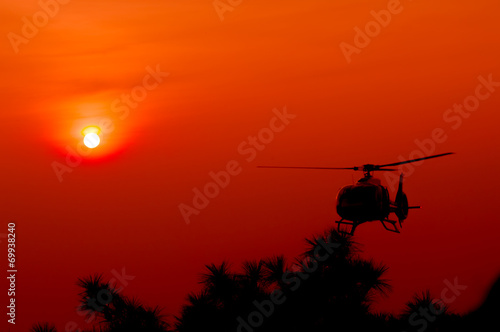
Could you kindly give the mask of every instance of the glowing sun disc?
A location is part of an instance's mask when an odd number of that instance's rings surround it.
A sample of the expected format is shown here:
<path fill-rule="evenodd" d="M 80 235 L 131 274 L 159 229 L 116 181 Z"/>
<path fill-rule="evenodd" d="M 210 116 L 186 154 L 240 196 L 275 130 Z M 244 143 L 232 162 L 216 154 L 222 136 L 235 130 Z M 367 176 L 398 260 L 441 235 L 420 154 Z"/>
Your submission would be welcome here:
<path fill-rule="evenodd" d="M 95 133 L 90 133 L 84 136 L 84 143 L 87 147 L 92 149 L 95 148 L 100 144 L 100 140 L 99 136 Z"/>

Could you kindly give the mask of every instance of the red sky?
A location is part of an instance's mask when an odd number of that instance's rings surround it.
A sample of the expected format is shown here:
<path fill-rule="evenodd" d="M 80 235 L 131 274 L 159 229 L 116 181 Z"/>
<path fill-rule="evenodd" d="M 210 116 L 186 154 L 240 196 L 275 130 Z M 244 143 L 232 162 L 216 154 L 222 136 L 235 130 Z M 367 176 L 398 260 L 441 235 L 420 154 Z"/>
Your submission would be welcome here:
<path fill-rule="evenodd" d="M 415 292 L 429 288 L 436 298 L 446 287 L 444 280 L 457 280 L 468 287 L 450 306 L 460 313 L 474 308 L 500 271 L 498 231 L 498 130 L 500 95 L 498 83 L 478 88 L 482 78 L 500 83 L 499 1 L 401 1 L 398 7 L 391 1 L 245 1 L 219 16 L 211 1 L 74 1 L 51 8 L 54 16 L 44 23 L 39 2 L 33 0 L 0 3 L 1 100 L 2 202 L 0 212 L 1 233 L 5 233 L 10 220 L 17 222 L 18 279 L 17 283 L 18 323 L 11 331 L 25 331 L 36 321 L 54 321 L 61 332 L 71 320 L 84 327 L 83 319 L 77 315 L 77 278 L 101 271 L 112 278 L 114 269 L 136 277 L 125 287 L 125 294 L 138 297 L 147 304 L 165 306 L 165 313 L 176 315 L 187 293 L 198 289 L 197 280 L 205 264 L 230 260 L 236 267 L 242 260 L 263 258 L 282 253 L 291 259 L 304 249 L 304 238 L 332 227 L 337 217 L 334 206 L 337 189 L 362 175 L 351 172 L 279 170 L 257 169 L 256 165 L 347 166 L 400 161 L 420 149 L 414 140 L 429 140 L 437 127 L 447 135 L 430 153 L 454 152 L 458 154 L 425 162 L 406 177 L 405 188 L 411 203 L 421 205 L 423 209 L 411 212 L 401 234 L 386 233 L 379 223 L 367 224 L 357 229 L 356 240 L 364 245 L 364 255 L 389 266 L 388 278 L 392 280 L 393 293 L 375 309 L 397 312 Z M 211 181 L 210 172 L 220 172 L 234 159 L 242 171 L 186 225 L 178 205 L 193 205 L 193 188 L 203 189 Z M 104 120 L 114 129 L 102 133 L 102 144 L 58 179 L 52 165 L 66 165 L 67 146 L 76 151 L 83 128 Z M 284 111 L 296 116 L 249 162 L 239 146 L 269 126 L 274 110 Z M 374 31 L 347 61 L 340 45 L 355 45 L 356 28 L 374 27 L 372 11 L 387 10 L 388 6 L 393 10 L 389 24 Z M 132 93 L 148 92 L 144 98 L 125 113 L 120 97 Z M 458 123 L 457 114 L 447 110 L 467 101 L 476 108 Z M 28 36 L 23 17 L 32 23 L 34 14 L 40 21 L 37 36 Z M 169 72 L 156 81 L 146 78 L 150 90 L 140 89 L 149 70 Z M 476 92 L 484 97 L 474 105 Z M 0 238 L 6 256 L 5 238 Z"/>

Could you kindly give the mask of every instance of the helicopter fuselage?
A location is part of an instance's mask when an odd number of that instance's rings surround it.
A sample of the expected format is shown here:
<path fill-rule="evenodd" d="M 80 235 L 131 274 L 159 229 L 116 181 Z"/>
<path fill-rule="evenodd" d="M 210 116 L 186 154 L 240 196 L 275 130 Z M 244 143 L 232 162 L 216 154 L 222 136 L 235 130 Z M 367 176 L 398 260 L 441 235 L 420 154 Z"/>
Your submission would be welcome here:
<path fill-rule="evenodd" d="M 359 223 L 370 221 L 377 221 L 386 219 L 391 211 L 391 202 L 389 197 L 389 193 L 386 187 L 382 186 L 379 179 L 371 177 L 366 177 L 361 179 L 353 185 L 348 185 L 341 188 L 337 194 L 336 203 L 337 214 L 345 220 L 355 221 Z"/>

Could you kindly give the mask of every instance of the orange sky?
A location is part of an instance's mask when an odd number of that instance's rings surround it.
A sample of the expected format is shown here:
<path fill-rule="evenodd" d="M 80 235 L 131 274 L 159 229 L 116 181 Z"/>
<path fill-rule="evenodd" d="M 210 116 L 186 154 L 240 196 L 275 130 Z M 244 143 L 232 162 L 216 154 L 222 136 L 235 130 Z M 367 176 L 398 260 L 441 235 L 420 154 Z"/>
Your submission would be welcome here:
<path fill-rule="evenodd" d="M 443 128 L 447 138 L 435 145 L 435 153 L 454 151 L 456 155 L 425 162 L 406 178 L 405 189 L 411 203 L 422 205 L 422 210 L 412 211 L 400 235 L 385 232 L 379 224 L 365 224 L 357 230 L 357 240 L 364 245 L 365 255 L 388 265 L 394 293 L 376 309 L 396 311 L 417 291 L 430 288 L 437 297 L 445 286 L 443 281 L 456 278 L 468 287 L 451 306 L 460 313 L 477 306 L 489 285 L 500 271 L 497 204 L 498 134 L 500 87 L 481 87 L 482 95 L 488 94 L 455 128 L 443 118 L 446 111 L 475 93 L 481 77 L 500 83 L 499 1 L 401 1 L 398 8 L 392 1 L 245 1 L 219 16 L 211 1 L 72 1 L 52 8 L 54 15 L 38 28 L 38 34 L 13 47 L 12 34 L 23 37 L 23 16 L 31 22 L 41 9 L 37 0 L 24 0 L 0 4 L 0 28 L 4 36 L 0 45 L 1 97 L 2 200 L 0 222 L 5 230 L 10 219 L 18 222 L 19 300 L 17 331 L 25 330 L 36 321 L 55 321 L 60 331 L 71 320 L 85 326 L 76 312 L 77 298 L 76 278 L 99 271 L 111 277 L 113 268 L 137 277 L 127 285 L 125 293 L 143 299 L 147 304 L 164 306 L 167 314 L 176 314 L 186 294 L 197 289 L 197 278 L 204 264 L 227 259 L 235 263 L 282 253 L 291 258 L 304 248 L 303 238 L 332 226 L 336 217 L 334 202 L 337 189 L 362 175 L 349 172 L 307 171 L 257 169 L 256 165 L 346 166 L 400 161 L 418 148 L 414 141 L 429 139 L 434 129 Z M 211 179 L 209 173 L 222 171 L 234 159 L 242 170 L 187 226 L 179 210 L 179 204 L 192 204 L 193 188 L 203 188 Z M 83 127 L 107 120 L 110 129 L 102 135 L 103 144 L 59 179 L 52 166 L 66 164 L 66 148 L 77 149 Z M 262 131 L 283 107 L 296 116 L 250 163 L 237 148 Z M 370 13 L 397 7 L 388 24 L 372 34 L 369 44 L 351 55 L 349 64 L 341 49 L 341 43 L 355 44 L 355 27 L 362 29 L 375 18 Z M 122 96 L 134 92 L 147 91 L 144 99 L 124 112 Z M 144 78 L 157 68 L 161 73 L 156 81 Z M 145 79 L 152 89 L 143 90 Z"/>

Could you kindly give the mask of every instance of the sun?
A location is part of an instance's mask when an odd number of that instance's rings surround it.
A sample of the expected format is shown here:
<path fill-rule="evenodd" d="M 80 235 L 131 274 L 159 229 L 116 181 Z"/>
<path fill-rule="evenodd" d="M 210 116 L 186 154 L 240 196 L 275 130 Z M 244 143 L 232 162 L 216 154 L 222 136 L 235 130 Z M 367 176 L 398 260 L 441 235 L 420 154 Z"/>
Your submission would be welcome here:
<path fill-rule="evenodd" d="M 89 133 L 87 134 L 86 134 L 83 141 L 84 141 L 85 146 L 92 149 L 96 148 L 100 143 L 100 138 L 98 134 L 96 133 Z"/>

